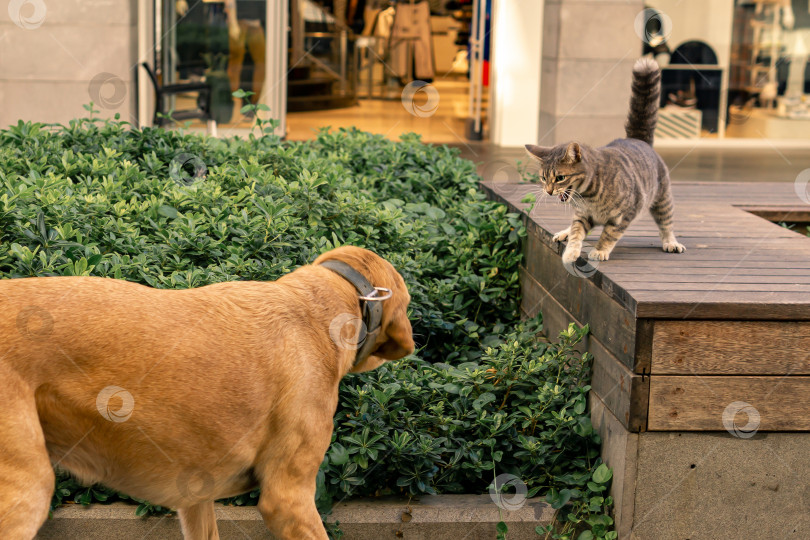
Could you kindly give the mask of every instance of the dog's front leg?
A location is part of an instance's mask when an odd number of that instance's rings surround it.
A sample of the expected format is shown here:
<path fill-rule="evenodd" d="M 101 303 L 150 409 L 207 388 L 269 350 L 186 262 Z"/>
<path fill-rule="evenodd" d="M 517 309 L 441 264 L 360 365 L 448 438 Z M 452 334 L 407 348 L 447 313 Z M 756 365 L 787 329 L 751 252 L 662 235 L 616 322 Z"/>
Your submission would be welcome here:
<path fill-rule="evenodd" d="M 301 420 L 291 421 L 289 425 L 297 430 L 286 434 L 286 445 L 273 447 L 270 454 L 262 455 L 263 466 L 256 468 L 261 488 L 258 508 L 270 532 L 280 540 L 329 540 L 315 503 L 316 477 L 331 439 L 332 421 L 331 415 L 327 416 L 323 411 L 334 410 L 334 406 L 330 403 L 322 408 L 315 409 L 322 418 Z"/>
<path fill-rule="evenodd" d="M 314 470 L 311 465 L 304 470 L 294 468 L 288 473 L 282 470 L 277 470 L 277 474 L 263 482 L 258 507 L 266 525 L 273 535 L 280 540 L 329 540 L 315 503 L 315 479 L 320 461 L 314 464 Z"/>
<path fill-rule="evenodd" d="M 178 509 L 178 513 L 183 533 L 184 540 L 219 540 L 218 530 L 217 526 L 213 501 L 209 501 L 187 507 Z"/>

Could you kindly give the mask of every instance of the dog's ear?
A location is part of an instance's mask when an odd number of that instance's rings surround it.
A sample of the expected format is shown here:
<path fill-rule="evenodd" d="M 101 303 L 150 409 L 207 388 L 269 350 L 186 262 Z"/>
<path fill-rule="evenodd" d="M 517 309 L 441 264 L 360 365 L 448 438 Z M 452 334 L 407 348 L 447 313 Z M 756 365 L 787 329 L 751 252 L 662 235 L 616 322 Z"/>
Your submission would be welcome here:
<path fill-rule="evenodd" d="M 412 334 L 412 328 L 407 316 L 407 310 L 404 305 L 392 311 L 392 315 L 387 321 L 384 317 L 379 338 L 380 345 L 370 356 L 352 367 L 351 372 L 358 373 L 373 370 L 380 366 L 388 360 L 400 359 L 414 352 L 415 346 Z"/>
<path fill-rule="evenodd" d="M 393 293 L 392 297 L 384 302 L 381 329 L 376 341 L 376 349 L 369 357 L 357 363 L 350 371 L 354 373 L 375 369 L 388 360 L 400 359 L 412 353 L 415 348 L 412 333 L 412 328 L 407 316 L 407 309 L 410 299 L 406 284 L 401 276 L 392 265 L 373 252 L 353 246 L 343 246 L 323 254 L 315 260 L 314 264 L 318 264 L 324 260 L 337 259 L 346 262 L 365 275 L 372 285 L 389 287 Z"/>
<path fill-rule="evenodd" d="M 381 331 L 377 339 L 378 346 L 371 355 L 354 366 L 350 371 L 356 373 L 375 369 L 387 361 L 399 359 L 413 353 L 415 346 L 412 333 L 412 327 L 407 315 L 407 307 L 410 301 L 410 296 L 407 291 L 404 281 L 391 266 L 389 271 L 395 275 L 392 281 L 399 284 L 393 288 L 394 293 L 391 299 L 385 302 L 391 302 L 384 307 Z"/>
<path fill-rule="evenodd" d="M 414 352 L 415 345 L 413 339 L 411 324 L 407 316 L 407 310 L 405 306 L 398 306 L 396 311 L 383 329 L 383 333 L 387 339 L 373 354 L 381 358 L 388 360 L 394 360 L 402 358 Z"/>

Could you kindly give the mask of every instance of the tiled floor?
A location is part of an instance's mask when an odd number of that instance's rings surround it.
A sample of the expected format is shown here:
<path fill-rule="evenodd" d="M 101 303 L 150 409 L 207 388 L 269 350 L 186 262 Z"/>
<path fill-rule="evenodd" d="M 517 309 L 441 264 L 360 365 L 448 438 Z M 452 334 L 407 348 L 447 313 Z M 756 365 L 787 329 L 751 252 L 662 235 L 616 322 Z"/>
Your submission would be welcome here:
<path fill-rule="evenodd" d="M 402 99 L 402 93 L 398 90 L 392 92 L 388 99 L 361 99 L 355 107 L 322 111 L 288 113 L 287 140 L 304 140 L 313 138 L 320 127 L 332 127 L 353 126 L 397 140 L 402 133 L 415 132 L 421 135 L 424 142 L 442 144 L 457 147 L 462 151 L 462 156 L 479 164 L 479 173 L 486 179 L 517 180 L 521 177 L 516 167 L 516 162 L 533 165 L 521 148 L 501 148 L 486 142 L 470 142 L 465 137 L 465 122 L 468 115 L 468 84 L 465 78 L 450 76 L 436 81 L 431 85 L 432 90 L 417 92 L 412 99 Z M 773 181 L 793 182 L 801 171 L 810 168 L 810 153 L 807 149 L 783 148 L 775 141 L 760 148 L 659 148 L 659 153 L 670 168 L 673 180 L 688 180 L 732 182 Z M 250 121 L 220 126 L 219 136 L 244 135 L 250 131 Z M 486 119 L 487 102 L 485 98 L 483 114 Z"/>
<path fill-rule="evenodd" d="M 360 99 L 356 106 L 336 109 L 304 112 L 291 112 L 287 114 L 287 140 L 304 140 L 313 139 L 318 131 L 325 127 L 337 128 L 354 126 L 365 131 L 382 134 L 392 140 L 398 140 L 403 133 L 418 133 L 424 142 L 432 143 L 465 142 L 465 122 L 469 115 L 469 84 L 464 76 L 448 75 L 423 88 L 414 87 L 394 88 L 387 92 L 385 98 Z M 219 136 L 241 135 L 249 133 L 254 120 L 239 113 L 240 102 L 235 102 L 232 122 L 218 124 Z M 194 108 L 194 101 L 181 96 L 176 105 L 177 110 Z M 486 119 L 488 98 L 485 94 L 482 106 L 482 117 Z M 206 124 L 196 121 L 191 123 L 195 130 L 203 129 Z M 384 94 L 379 88 L 374 96 Z"/>
<path fill-rule="evenodd" d="M 304 140 L 314 138 L 316 132 L 322 127 L 329 126 L 333 128 L 355 126 L 365 131 L 382 134 L 395 141 L 401 134 L 411 132 L 420 133 L 424 142 L 465 142 L 465 122 L 468 115 L 468 83 L 465 78 L 444 78 L 416 92 L 396 89 L 385 99 L 361 99 L 355 107 L 320 111 L 287 113 L 287 139 L 292 140 Z M 486 117 L 486 99 L 483 113 Z"/>
<path fill-rule="evenodd" d="M 666 148 L 657 150 L 669 167 L 673 181 L 687 181 L 760 182 L 767 181 L 794 182 L 801 171 L 810 168 L 810 151 L 803 149 L 781 149 L 769 146 L 762 149 L 693 148 Z M 479 175 L 490 181 L 494 176 L 511 179 L 519 174 L 515 168 L 515 164 L 518 160 L 524 163 L 530 162 L 524 150 L 517 148 L 502 148 L 486 143 L 454 143 L 449 145 L 461 149 L 462 156 L 479 164 Z"/>

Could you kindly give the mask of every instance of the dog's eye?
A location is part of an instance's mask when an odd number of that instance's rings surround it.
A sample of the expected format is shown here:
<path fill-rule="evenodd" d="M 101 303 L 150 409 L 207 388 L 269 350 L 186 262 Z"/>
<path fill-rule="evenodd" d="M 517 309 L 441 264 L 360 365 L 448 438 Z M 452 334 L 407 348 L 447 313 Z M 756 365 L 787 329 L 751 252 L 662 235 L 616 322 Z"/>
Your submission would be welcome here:
<path fill-rule="evenodd" d="M 566 178 L 566 176 L 564 175 L 559 175 L 557 176 L 556 177 L 556 182 L 563 182 Z"/>

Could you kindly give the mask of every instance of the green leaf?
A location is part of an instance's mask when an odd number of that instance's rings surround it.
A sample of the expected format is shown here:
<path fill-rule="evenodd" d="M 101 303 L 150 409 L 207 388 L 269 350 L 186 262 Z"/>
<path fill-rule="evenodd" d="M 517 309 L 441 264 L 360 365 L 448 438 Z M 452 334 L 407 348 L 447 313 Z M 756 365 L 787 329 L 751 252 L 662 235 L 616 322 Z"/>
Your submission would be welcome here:
<path fill-rule="evenodd" d="M 608 482 L 612 477 L 612 470 L 604 463 L 599 465 L 593 473 L 592 477 L 593 481 L 599 484 L 603 484 Z"/>
<path fill-rule="evenodd" d="M 345 447 L 338 443 L 333 443 L 328 454 L 330 463 L 338 466 L 343 465 L 348 462 L 350 456 L 349 452 Z"/>
<path fill-rule="evenodd" d="M 178 211 L 173 207 L 166 205 L 160 205 L 158 208 L 158 213 L 163 216 L 172 219 L 178 218 Z"/>
<path fill-rule="evenodd" d="M 493 393 L 489 392 L 485 392 L 476 399 L 473 403 L 473 408 L 478 411 L 479 411 L 486 405 L 491 402 L 495 401 L 496 397 Z"/>

